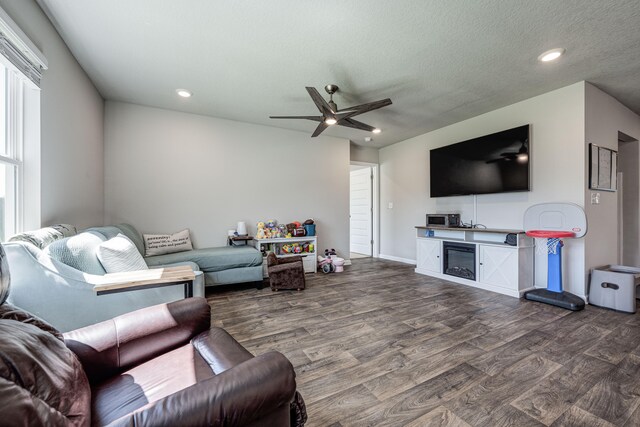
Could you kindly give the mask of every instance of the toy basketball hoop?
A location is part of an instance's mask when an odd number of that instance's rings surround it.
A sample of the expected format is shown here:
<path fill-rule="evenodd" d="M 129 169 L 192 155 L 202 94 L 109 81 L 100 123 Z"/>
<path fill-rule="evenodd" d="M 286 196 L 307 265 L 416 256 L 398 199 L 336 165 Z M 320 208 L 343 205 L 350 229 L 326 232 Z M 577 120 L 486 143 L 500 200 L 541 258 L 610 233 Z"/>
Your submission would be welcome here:
<path fill-rule="evenodd" d="M 548 254 L 547 289 L 536 289 L 525 293 L 525 299 L 547 303 L 576 311 L 584 308 L 584 301 L 576 295 L 563 291 L 562 282 L 562 256 L 563 238 L 579 238 L 584 236 L 587 231 L 586 217 L 581 207 L 570 203 L 547 203 L 530 206 L 524 214 L 524 225 L 527 235 L 536 239 L 536 251 L 540 254 Z"/>
<path fill-rule="evenodd" d="M 575 232 L 563 231 L 532 230 L 531 230 L 527 230 L 525 234 L 536 239 L 536 251 L 541 254 L 555 254 L 559 248 L 563 245 L 561 238 L 575 238 Z"/>

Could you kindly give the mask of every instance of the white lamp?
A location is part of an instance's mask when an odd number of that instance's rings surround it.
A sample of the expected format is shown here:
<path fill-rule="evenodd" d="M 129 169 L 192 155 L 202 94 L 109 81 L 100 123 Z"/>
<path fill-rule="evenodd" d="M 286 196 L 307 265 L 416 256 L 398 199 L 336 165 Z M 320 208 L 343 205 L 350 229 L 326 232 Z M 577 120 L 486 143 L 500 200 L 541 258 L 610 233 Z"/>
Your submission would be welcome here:
<path fill-rule="evenodd" d="M 247 233 L 246 223 L 244 221 L 240 221 L 237 223 L 237 227 L 236 232 L 241 236 L 245 236 L 249 233 Z"/>

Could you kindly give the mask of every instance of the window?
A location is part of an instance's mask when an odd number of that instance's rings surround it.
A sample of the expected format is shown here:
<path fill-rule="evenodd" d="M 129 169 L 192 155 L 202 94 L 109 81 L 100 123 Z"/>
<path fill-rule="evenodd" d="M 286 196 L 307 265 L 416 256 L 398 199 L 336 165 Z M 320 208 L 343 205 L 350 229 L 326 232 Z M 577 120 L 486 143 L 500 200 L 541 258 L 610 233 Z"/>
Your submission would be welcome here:
<path fill-rule="evenodd" d="M 42 71 L 47 69 L 47 60 L 38 49 L 18 27 L 2 8 L 0 8 L 0 241 L 4 241 L 13 234 L 22 231 L 23 227 L 30 228 L 40 227 L 40 82 Z"/>
<path fill-rule="evenodd" d="M 23 167 L 22 133 L 23 123 L 22 116 L 23 106 L 24 78 L 15 70 L 4 61 L 0 61 L 0 127 L 2 131 L 0 135 L 0 240 L 4 240 L 19 230 L 21 225 L 21 211 L 22 201 L 21 186 Z"/>

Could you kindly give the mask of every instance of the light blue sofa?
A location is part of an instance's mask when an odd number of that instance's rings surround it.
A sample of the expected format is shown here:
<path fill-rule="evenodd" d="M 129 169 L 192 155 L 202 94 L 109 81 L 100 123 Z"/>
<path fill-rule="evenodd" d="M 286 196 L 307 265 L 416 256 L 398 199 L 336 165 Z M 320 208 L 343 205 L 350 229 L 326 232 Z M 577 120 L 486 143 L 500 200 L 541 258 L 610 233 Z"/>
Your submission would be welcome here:
<path fill-rule="evenodd" d="M 190 262 L 197 264 L 199 270 L 203 272 L 206 286 L 253 282 L 262 282 L 263 278 L 262 265 L 263 261 L 261 252 L 250 246 L 242 246 L 232 247 L 220 247 L 206 248 L 155 256 L 145 257 L 145 261 L 150 268 L 157 266 L 177 263 L 181 264 Z M 120 233 L 124 234 L 133 241 L 141 255 L 145 254 L 144 242 L 141 235 L 133 226 L 126 224 L 119 224 L 114 226 L 95 227 L 85 230 L 85 232 L 96 232 L 109 239 Z"/>
<path fill-rule="evenodd" d="M 10 303 L 34 314 L 44 319 L 63 332 L 99 322 L 143 307 L 174 301 L 184 297 L 183 286 L 171 286 L 97 296 L 93 289 L 94 283 L 106 273 L 95 254 L 96 247 L 105 241 L 121 233 L 130 238 L 143 255 L 144 249 L 140 234 L 132 226 L 126 225 L 95 227 L 76 234 L 75 229 L 62 232 L 54 231 L 39 241 L 30 240 L 22 235 L 14 236 L 10 242 L 4 243 L 12 278 Z M 252 281 L 262 280 L 262 255 L 254 248 L 212 248 L 144 258 L 150 268 L 184 265 L 190 265 L 196 273 L 194 284 L 194 296 L 204 296 L 205 276 L 212 284 Z M 200 263 L 209 271 L 200 271 Z M 246 265 L 256 263 L 259 256 L 261 265 Z M 47 227 L 36 232 L 53 230 Z M 245 254 L 247 262 L 243 261 L 241 254 Z"/>

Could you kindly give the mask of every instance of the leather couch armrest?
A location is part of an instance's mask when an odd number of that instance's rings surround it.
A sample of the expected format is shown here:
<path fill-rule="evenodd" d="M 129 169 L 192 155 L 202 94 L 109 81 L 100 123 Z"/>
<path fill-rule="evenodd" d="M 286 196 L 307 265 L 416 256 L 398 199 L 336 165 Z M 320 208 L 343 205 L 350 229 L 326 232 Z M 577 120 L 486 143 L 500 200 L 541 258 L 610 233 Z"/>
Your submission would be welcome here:
<path fill-rule="evenodd" d="M 110 426 L 131 426 L 144 425 L 165 426 L 188 425 L 242 426 L 261 419 L 279 409 L 288 411 L 296 389 L 294 366 L 279 352 L 269 352 L 246 361 L 214 377 L 159 400 L 146 407 L 113 422 Z"/>
<path fill-rule="evenodd" d="M 64 338 L 66 344 L 79 358 L 91 383 L 95 383 L 187 343 L 193 337 L 210 328 L 210 307 L 204 298 L 189 298 L 169 303 L 157 305 L 130 312 L 106 321 L 65 333 Z"/>
<path fill-rule="evenodd" d="M 14 320 L 20 322 L 20 323 L 31 324 L 46 332 L 50 333 L 58 339 L 63 340 L 63 334 L 43 320 L 6 302 L 0 305 L 0 319 Z"/>

